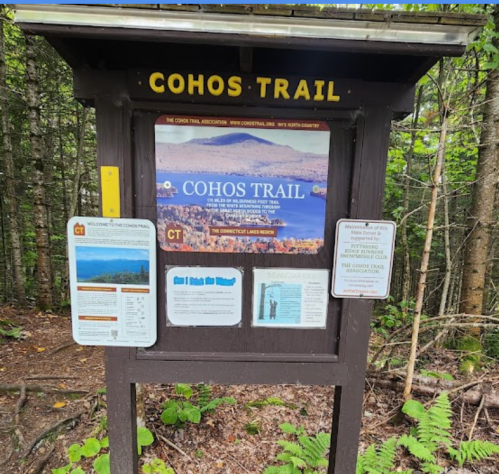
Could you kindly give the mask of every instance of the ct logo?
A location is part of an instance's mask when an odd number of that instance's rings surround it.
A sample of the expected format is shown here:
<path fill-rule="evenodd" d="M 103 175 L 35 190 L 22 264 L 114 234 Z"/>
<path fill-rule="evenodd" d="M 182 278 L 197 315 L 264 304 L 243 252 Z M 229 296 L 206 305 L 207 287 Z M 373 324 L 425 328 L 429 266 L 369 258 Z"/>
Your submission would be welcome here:
<path fill-rule="evenodd" d="M 174 224 L 170 223 L 171 224 L 168 224 L 165 230 L 165 239 L 167 243 L 183 243 L 184 238 L 183 235 L 183 228 Z"/>
<path fill-rule="evenodd" d="M 74 228 L 74 235 L 77 236 L 85 236 L 85 227 L 83 224 L 75 223 Z"/>

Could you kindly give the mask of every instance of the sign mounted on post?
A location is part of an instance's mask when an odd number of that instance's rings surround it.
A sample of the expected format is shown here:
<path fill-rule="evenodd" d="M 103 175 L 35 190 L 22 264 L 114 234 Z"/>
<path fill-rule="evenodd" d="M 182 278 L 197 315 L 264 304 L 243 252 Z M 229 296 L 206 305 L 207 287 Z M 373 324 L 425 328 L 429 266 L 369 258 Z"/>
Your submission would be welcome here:
<path fill-rule="evenodd" d="M 155 227 L 150 221 L 141 219 L 121 219 L 74 217 L 68 222 L 68 237 L 73 336 L 76 342 L 83 345 L 149 347 L 156 342 L 157 333 L 156 310 L 156 250 Z"/>
<path fill-rule="evenodd" d="M 162 116 L 157 120 L 155 129 L 156 155 L 156 186 L 159 246 L 166 251 L 294 254 L 317 254 L 324 244 L 324 238 L 330 133 L 326 122 L 264 119 L 243 119 L 216 117 Z"/>
<path fill-rule="evenodd" d="M 395 240 L 396 224 L 391 221 L 355 220 L 343 219 L 337 222 L 332 288 L 332 295 L 337 298 L 351 298 L 384 299 L 389 296 L 390 284 Z"/>

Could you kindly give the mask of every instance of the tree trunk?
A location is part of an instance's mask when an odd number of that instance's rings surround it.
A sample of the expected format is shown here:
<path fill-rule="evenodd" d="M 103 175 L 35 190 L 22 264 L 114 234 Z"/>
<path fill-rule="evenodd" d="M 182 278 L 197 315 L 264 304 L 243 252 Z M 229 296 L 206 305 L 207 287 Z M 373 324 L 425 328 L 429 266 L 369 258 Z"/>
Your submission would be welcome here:
<path fill-rule="evenodd" d="M 442 184 L 444 204 L 444 237 L 445 259 L 445 274 L 441 296 L 438 316 L 442 316 L 445 312 L 447 304 L 452 272 L 452 262 L 450 246 L 450 234 L 449 205 L 447 191 L 447 186 L 445 173 L 445 169 L 442 174 Z"/>
<path fill-rule="evenodd" d="M 79 133 L 78 146 L 76 160 L 76 167 L 74 179 L 73 184 L 73 188 L 71 196 L 71 200 L 69 208 L 69 214 L 68 219 L 72 218 L 75 214 L 77 209 L 78 199 L 80 192 L 80 186 L 82 167 L 82 162 L 84 146 L 85 133 L 86 127 L 87 109 L 83 108 L 80 127 Z"/>
<path fill-rule="evenodd" d="M 36 38 L 26 35 L 26 70 L 28 115 L 31 147 L 31 155 L 33 166 L 33 205 L 37 255 L 37 305 L 42 309 L 52 308 L 52 280 L 50 256 L 50 244 L 48 226 L 48 220 L 46 200 L 46 190 L 40 121 L 40 102 L 37 65 L 36 64 Z"/>
<path fill-rule="evenodd" d="M 15 183 L 15 170 L 12 143 L 10 126 L 6 74 L 5 48 L 3 20 L 0 19 L 0 103 L 2 111 L 2 126 L 3 148 L 6 176 L 6 190 L 5 190 L 10 226 L 10 236 L 15 293 L 18 302 L 22 307 L 26 302 L 23 272 L 19 219 L 17 205 Z"/>
<path fill-rule="evenodd" d="M 406 160 L 406 169 L 404 181 L 404 186 L 403 219 L 401 223 L 401 237 L 403 252 L 403 278 L 402 301 L 408 303 L 410 298 L 411 284 L 410 246 L 409 248 L 407 229 L 407 215 L 409 211 L 410 183 L 410 176 L 412 161 L 414 153 L 414 148 L 417 136 L 417 132 L 416 131 L 419 117 L 423 88 L 423 86 L 420 86 L 418 92 L 416 106 L 412 126 L 410 148 L 409 148 Z M 408 304 L 406 304 L 402 309 L 404 316 L 407 314 Z"/>
<path fill-rule="evenodd" d="M 499 70 L 495 69 L 489 73 L 486 83 L 487 88 L 480 145 L 478 157 L 477 170 L 468 225 L 469 231 L 464 258 L 460 312 L 471 314 L 482 314 L 483 310 L 484 288 L 491 227 L 494 222 L 494 207 L 498 168 L 497 150 L 499 135 Z M 499 32 L 499 5 L 495 5 L 494 12 L 495 29 Z M 469 334 L 476 337 L 480 337 L 480 328 L 469 329 Z M 492 42 L 495 47 L 499 47 L 499 39 L 494 37 Z"/>
<path fill-rule="evenodd" d="M 445 151 L 447 128 L 447 113 L 444 105 L 444 109 L 437 158 L 433 176 L 432 189 L 429 206 L 426 232 L 426 236 L 420 268 L 419 279 L 417 289 L 414 316 L 413 330 L 412 334 L 410 355 L 407 367 L 407 373 L 404 394 L 404 400 L 409 399 L 411 394 L 419 335 L 419 328 L 423 305 L 423 301 L 426 287 L 426 283 L 433 232 L 438 193 L 438 187 L 442 169 L 445 158 Z"/>

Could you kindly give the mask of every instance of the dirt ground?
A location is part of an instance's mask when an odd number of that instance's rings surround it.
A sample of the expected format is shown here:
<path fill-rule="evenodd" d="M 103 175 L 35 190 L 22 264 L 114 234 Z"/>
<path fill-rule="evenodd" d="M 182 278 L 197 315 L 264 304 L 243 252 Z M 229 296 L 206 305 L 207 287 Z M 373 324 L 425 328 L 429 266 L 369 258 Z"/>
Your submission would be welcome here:
<path fill-rule="evenodd" d="M 68 464 L 66 450 L 73 443 L 81 443 L 88 437 L 102 438 L 106 435 L 103 348 L 79 346 L 72 342 L 69 317 L 0 306 L 0 320 L 11 320 L 23 327 L 21 340 L 10 339 L 0 342 L 0 474 L 51 474 L 51 469 Z M 144 449 L 140 463 L 160 457 L 179 474 L 261 474 L 280 450 L 275 441 L 283 437 L 278 425 L 285 422 L 305 427 L 310 434 L 330 430 L 334 388 L 301 386 L 213 386 L 214 396 L 233 396 L 237 402 L 235 406 L 224 405 L 208 416 L 198 425 L 187 424 L 184 431 L 165 426 L 160 420 L 161 404 L 173 395 L 172 386 L 149 385 L 144 387 L 146 426 L 156 435 L 154 444 Z M 406 420 L 399 426 L 392 425 L 390 419 L 398 407 L 400 394 L 372 387 L 366 390 L 361 441 L 361 450 L 371 443 L 385 440 L 393 435 L 407 433 L 410 426 Z M 488 410 L 487 416 L 479 416 L 473 438 L 499 443 L 499 411 Z M 478 408 L 455 401 L 454 438 L 465 441 Z M 246 408 L 246 403 L 278 396 L 287 406 L 268 406 L 261 408 Z M 469 468 L 471 473 L 494 474 L 499 472 L 497 459 Z M 437 360 L 428 362 L 427 370 L 441 370 L 442 364 L 452 364 L 441 351 Z M 27 388 L 25 404 L 18 410 L 23 385 Z M 244 428 L 249 424 L 257 428 L 258 434 L 251 434 Z M 82 465 L 86 473 L 93 473 L 91 462 Z M 49 427 L 54 429 L 42 436 Z"/>

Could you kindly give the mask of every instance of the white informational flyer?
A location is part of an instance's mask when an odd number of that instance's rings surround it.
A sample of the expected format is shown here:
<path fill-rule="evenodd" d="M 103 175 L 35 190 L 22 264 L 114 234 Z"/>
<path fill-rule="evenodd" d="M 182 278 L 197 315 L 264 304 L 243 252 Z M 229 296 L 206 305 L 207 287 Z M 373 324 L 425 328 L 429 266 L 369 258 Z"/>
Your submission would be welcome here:
<path fill-rule="evenodd" d="M 242 286 L 243 274 L 241 270 L 233 267 L 222 268 L 216 267 L 181 266 L 167 268 L 166 276 L 167 323 L 171 326 L 235 326 L 240 324 L 242 319 Z"/>
<path fill-rule="evenodd" d="M 141 219 L 122 219 L 73 217 L 68 223 L 68 239 L 73 337 L 78 344 L 87 345 L 149 347 L 156 342 L 157 334 L 156 305 L 156 228 L 150 221 Z"/>
<path fill-rule="evenodd" d="M 327 315 L 328 299 L 329 270 L 325 270 L 297 268 L 291 269 L 279 268 L 254 268 L 253 273 L 253 327 L 296 328 L 325 328 Z"/>
<path fill-rule="evenodd" d="M 351 298 L 384 299 L 389 296 L 396 230 L 396 224 L 391 221 L 383 221 L 343 219 L 338 222 L 336 232 L 336 243 L 333 272 L 332 287 L 332 295 L 337 298 Z"/>

